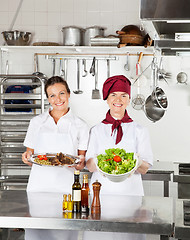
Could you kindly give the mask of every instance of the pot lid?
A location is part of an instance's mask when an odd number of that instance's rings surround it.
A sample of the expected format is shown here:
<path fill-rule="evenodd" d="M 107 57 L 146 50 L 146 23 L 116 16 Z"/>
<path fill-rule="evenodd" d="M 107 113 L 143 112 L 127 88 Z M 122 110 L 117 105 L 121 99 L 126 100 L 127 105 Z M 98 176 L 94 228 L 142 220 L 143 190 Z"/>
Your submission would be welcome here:
<path fill-rule="evenodd" d="M 74 29 L 78 29 L 83 30 L 83 28 L 82 27 L 74 26 L 66 26 L 62 27 L 62 31 L 64 29 L 70 29 L 68 28 Z"/>
<path fill-rule="evenodd" d="M 97 26 L 90 26 L 92 27 L 88 27 L 84 30 L 90 29 L 94 29 L 105 30 L 106 28 L 105 27 Z"/>

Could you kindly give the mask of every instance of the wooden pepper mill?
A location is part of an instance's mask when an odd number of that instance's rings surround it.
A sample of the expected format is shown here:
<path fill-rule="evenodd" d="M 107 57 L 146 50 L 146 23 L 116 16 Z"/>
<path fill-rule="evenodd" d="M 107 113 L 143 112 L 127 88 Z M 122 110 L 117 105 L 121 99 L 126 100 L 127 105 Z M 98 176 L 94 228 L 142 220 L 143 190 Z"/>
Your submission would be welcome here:
<path fill-rule="evenodd" d="M 100 217 L 101 209 L 99 194 L 100 193 L 101 183 L 98 182 L 98 180 L 95 180 L 97 181 L 92 184 L 93 188 L 93 199 L 91 207 L 91 213 L 93 217 L 94 215 L 93 219 L 94 218 L 98 219 Z"/>

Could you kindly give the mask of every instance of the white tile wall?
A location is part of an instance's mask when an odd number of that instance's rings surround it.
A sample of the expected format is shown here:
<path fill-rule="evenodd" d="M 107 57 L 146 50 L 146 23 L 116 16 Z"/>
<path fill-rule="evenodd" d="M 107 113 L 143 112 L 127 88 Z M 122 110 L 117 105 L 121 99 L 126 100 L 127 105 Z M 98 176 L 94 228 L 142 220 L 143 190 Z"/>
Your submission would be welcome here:
<path fill-rule="evenodd" d="M 62 43 L 61 33 L 60 31 L 63 26 L 69 26 L 73 25 L 80 26 L 85 28 L 91 26 L 97 25 L 106 27 L 105 35 L 116 34 L 116 30 L 120 30 L 124 26 L 130 24 L 140 25 L 139 17 L 139 0 L 95 0 L 53 0 L 23 0 L 22 6 L 19 13 L 13 28 L 13 30 L 27 31 L 31 31 L 33 35 L 33 42 L 38 41 L 54 41 Z M 0 31 L 9 30 L 14 16 L 20 0 L 0 0 Z M 0 46 L 3 42 L 2 36 L 0 38 Z M 48 33 L 51 30 L 53 34 Z"/>

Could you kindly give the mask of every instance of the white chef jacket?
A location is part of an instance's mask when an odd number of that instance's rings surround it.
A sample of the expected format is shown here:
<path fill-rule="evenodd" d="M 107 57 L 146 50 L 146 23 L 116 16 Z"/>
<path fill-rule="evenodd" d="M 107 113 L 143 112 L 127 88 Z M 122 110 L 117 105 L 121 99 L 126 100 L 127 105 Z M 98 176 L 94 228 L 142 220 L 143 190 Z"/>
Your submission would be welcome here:
<path fill-rule="evenodd" d="M 24 143 L 24 146 L 34 149 L 34 153 L 40 154 L 47 153 L 57 153 L 61 152 L 74 155 L 77 155 L 77 150 L 86 150 L 88 141 L 88 127 L 86 123 L 81 119 L 73 114 L 70 109 L 67 114 L 61 117 L 56 125 L 54 120 L 49 113 L 49 111 L 39 115 L 33 118 L 30 122 L 29 126 Z M 72 189 L 72 185 L 74 180 L 74 170 L 73 168 L 54 166 L 39 166 L 33 163 L 27 187 L 27 192 L 58 192 L 64 194 L 71 193 Z M 64 240 L 77 239 L 78 231 L 44 230 L 26 229 L 25 234 L 25 239 L 30 240 L 38 240 L 42 239 L 51 240 L 57 240 L 62 239 Z"/>
<path fill-rule="evenodd" d="M 86 155 L 86 160 L 96 157 L 99 153 L 105 153 L 105 150 L 111 148 L 122 148 L 126 150 L 126 152 L 131 152 L 138 153 L 141 159 L 147 162 L 151 165 L 153 164 L 153 157 L 150 143 L 149 136 L 147 129 L 141 126 L 135 122 L 131 122 L 129 123 L 121 123 L 123 134 L 122 140 L 116 145 L 115 143 L 116 139 L 117 130 L 115 129 L 112 135 L 112 124 L 108 124 L 100 123 L 95 126 L 91 129 L 89 142 L 88 149 Z M 144 194 L 141 175 L 137 172 L 130 177 L 125 180 L 121 182 L 112 182 L 107 178 L 103 176 L 97 171 L 92 174 L 91 183 L 97 180 L 102 184 L 101 190 L 101 194 L 107 194 L 132 195 L 136 195 L 143 196 Z M 91 189 L 92 191 L 92 187 L 90 183 Z"/>
<path fill-rule="evenodd" d="M 86 123 L 82 120 L 74 115 L 70 109 L 67 114 L 61 117 L 56 125 L 54 120 L 49 113 L 49 111 L 35 117 L 31 120 L 29 126 L 24 143 L 25 146 L 34 149 L 34 153 L 40 154 L 47 153 L 57 153 L 61 152 L 74 155 L 77 155 L 77 149 L 86 150 L 88 141 L 88 127 Z M 67 194 L 71 193 L 71 189 L 74 177 L 73 176 L 74 169 L 66 167 L 40 166 L 33 164 L 31 171 L 27 188 L 27 191 L 50 192 L 63 192 Z"/>
<path fill-rule="evenodd" d="M 76 154 L 78 149 L 82 150 L 86 150 L 87 149 L 88 137 L 88 127 L 86 123 L 81 119 L 73 114 L 72 110 L 70 109 L 67 114 L 61 117 L 57 123 L 56 125 L 54 121 L 54 120 L 49 113 L 50 109 L 44 113 L 37 116 L 32 119 L 31 119 L 27 132 L 24 142 L 24 146 L 34 149 L 35 153 L 39 153 L 35 149 L 38 148 L 38 135 L 41 133 L 49 134 L 60 133 L 69 133 L 69 135 L 71 135 L 73 147 L 74 148 L 72 152 Z M 50 149 L 49 146 L 44 146 L 44 148 L 48 150 L 49 153 Z"/>
<path fill-rule="evenodd" d="M 131 152 L 138 153 L 140 158 L 145 161 L 152 165 L 153 163 L 153 157 L 150 143 L 149 136 L 147 129 L 134 122 L 129 123 L 121 123 L 123 134 L 122 140 L 116 145 L 115 142 L 116 140 L 117 130 L 115 129 L 112 135 L 112 124 L 108 124 L 100 123 L 95 126 L 91 129 L 89 142 L 88 149 L 86 155 L 86 160 L 96 157 L 98 154 L 105 153 L 105 150 L 111 148 L 122 148 L 126 150 L 126 152 Z M 96 171 L 92 175 L 90 183 L 90 187 L 91 195 L 93 192 L 92 187 L 92 183 L 98 180 L 101 184 L 100 194 L 116 195 L 120 195 L 143 196 L 144 194 L 141 175 L 137 171 L 130 177 L 121 182 L 111 182 L 107 177 L 102 176 L 100 172 Z M 84 240 L 88 240 L 89 239 L 94 240 L 96 239 L 103 240 L 107 239 L 112 240 L 145 240 L 145 234 L 122 233 L 114 232 L 100 232 L 84 231 Z"/>

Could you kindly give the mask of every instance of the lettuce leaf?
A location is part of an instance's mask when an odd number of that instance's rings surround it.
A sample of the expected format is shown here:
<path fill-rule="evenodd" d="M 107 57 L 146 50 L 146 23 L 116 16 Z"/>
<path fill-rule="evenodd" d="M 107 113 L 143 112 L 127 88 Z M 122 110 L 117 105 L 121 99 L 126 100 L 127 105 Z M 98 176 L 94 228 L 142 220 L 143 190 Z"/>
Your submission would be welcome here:
<path fill-rule="evenodd" d="M 100 154 L 97 156 L 98 162 L 98 167 L 104 172 L 111 174 L 122 174 L 126 173 L 130 171 L 134 168 L 136 163 L 136 159 L 134 159 L 134 153 L 125 153 L 127 152 L 123 149 L 117 148 L 110 148 L 112 149 L 107 149 L 105 150 L 105 154 Z M 120 162 L 116 162 L 113 160 L 116 155 L 120 157 L 121 159 L 121 161 Z"/>

